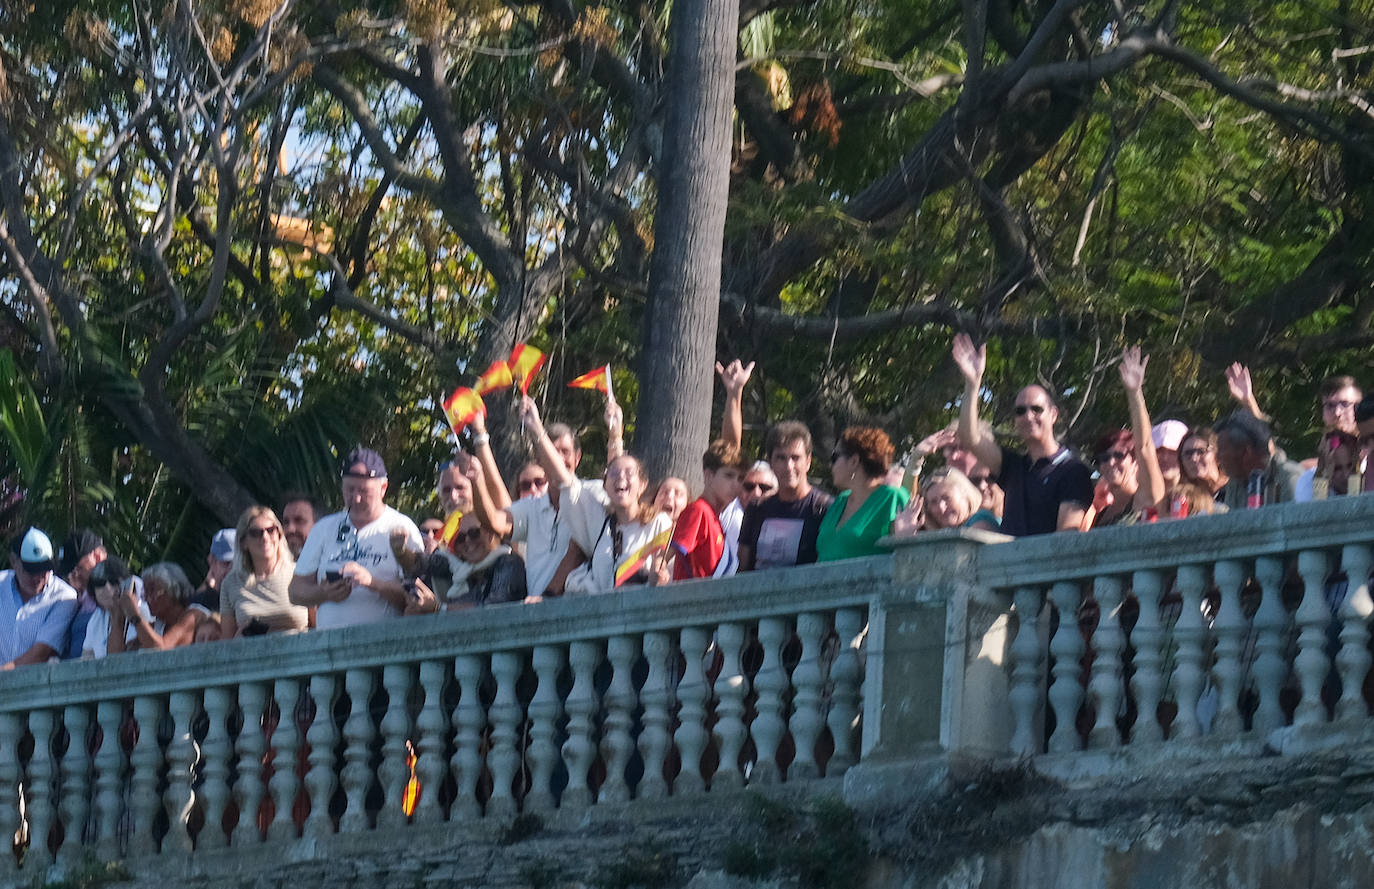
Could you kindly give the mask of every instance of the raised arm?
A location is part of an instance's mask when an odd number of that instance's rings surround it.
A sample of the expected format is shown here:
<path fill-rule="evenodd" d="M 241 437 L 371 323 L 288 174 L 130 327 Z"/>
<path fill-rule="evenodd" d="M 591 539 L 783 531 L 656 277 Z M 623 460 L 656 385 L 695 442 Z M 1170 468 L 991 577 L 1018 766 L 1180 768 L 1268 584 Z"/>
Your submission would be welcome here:
<path fill-rule="evenodd" d="M 624 426 L 623 411 L 619 403 L 612 398 L 608 398 L 604 416 L 608 431 L 607 452 L 607 465 L 624 454 L 624 444 L 623 440 Z"/>
<path fill-rule="evenodd" d="M 959 439 L 963 448 L 971 452 L 994 476 L 1000 473 L 1002 458 L 1001 449 L 990 435 L 986 435 L 979 421 L 978 411 L 982 379 L 986 365 L 986 344 L 975 347 L 967 334 L 960 333 L 954 337 L 952 354 L 965 383 L 958 428 Z"/>
<path fill-rule="evenodd" d="M 473 442 L 474 454 L 481 467 L 486 486 L 486 493 L 496 509 L 500 510 L 509 506 L 512 501 L 495 460 L 490 444 L 490 439 L 485 422 L 485 416 L 479 411 L 471 422 L 474 432 Z M 472 478 L 470 473 L 464 471 L 474 483 L 474 500 L 478 499 L 476 485 L 480 482 Z"/>
<path fill-rule="evenodd" d="M 746 367 L 736 358 L 727 366 L 722 366 L 718 361 L 715 365 L 715 370 L 721 381 L 726 394 L 720 438 L 738 449 L 742 444 L 742 392 L 751 376 L 756 362 L 750 362 Z"/>
<path fill-rule="evenodd" d="M 520 417 L 527 432 L 533 440 L 534 456 L 547 473 L 551 484 L 560 487 L 572 484 L 575 479 L 550 440 L 540 418 L 537 406 L 532 398 L 525 396 L 521 400 Z"/>
<path fill-rule="evenodd" d="M 459 468 L 472 482 L 474 493 L 474 508 L 479 521 L 482 525 L 503 538 L 509 535 L 513 529 L 513 518 L 508 508 L 510 504 L 509 500 L 503 505 L 498 505 L 491 496 L 490 487 L 485 480 L 487 469 L 480 457 L 475 458 L 461 453 L 457 459 Z M 498 480 L 500 487 L 504 491 L 506 485 Z"/>
<path fill-rule="evenodd" d="M 1125 387 L 1133 434 L 1137 445 L 1139 465 L 1144 474 L 1139 480 L 1134 505 L 1140 509 L 1159 506 L 1166 495 L 1165 481 L 1160 468 L 1151 432 L 1152 427 L 1143 393 L 1143 385 L 1149 356 L 1143 356 L 1138 345 L 1124 349 L 1119 367 L 1120 376 Z"/>
<path fill-rule="evenodd" d="M 1268 422 L 1269 418 L 1261 410 L 1256 399 L 1250 372 L 1247 366 L 1237 362 L 1229 366 L 1225 372 L 1229 393 L 1238 404 L 1257 418 Z"/>

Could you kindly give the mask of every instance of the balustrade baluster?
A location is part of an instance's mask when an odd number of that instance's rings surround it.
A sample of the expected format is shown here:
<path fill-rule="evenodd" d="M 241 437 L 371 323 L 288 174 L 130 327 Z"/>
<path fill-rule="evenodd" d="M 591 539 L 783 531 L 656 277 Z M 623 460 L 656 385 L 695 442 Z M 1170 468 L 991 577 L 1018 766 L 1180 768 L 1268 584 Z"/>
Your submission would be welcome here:
<path fill-rule="evenodd" d="M 323 673 L 311 677 L 309 687 L 314 706 L 314 716 L 306 735 L 310 750 L 308 758 L 309 766 L 305 781 L 309 796 L 310 810 L 303 828 L 304 836 L 319 838 L 333 834 L 334 826 L 329 810 L 337 785 L 334 764 L 334 750 L 339 734 L 335 720 L 333 707 L 337 684 L 335 674 Z"/>
<path fill-rule="evenodd" d="M 763 650 L 763 660 L 753 682 L 757 695 L 756 716 L 750 729 L 757 749 L 757 760 L 750 776 L 751 782 L 774 783 L 781 780 L 783 770 L 778 762 L 778 752 L 788 726 L 783 718 L 788 678 L 782 663 L 782 648 L 789 638 L 787 622 L 781 618 L 764 618 L 759 621 L 758 638 Z"/>
<path fill-rule="evenodd" d="M 1042 730 L 1037 716 L 1040 710 L 1044 684 L 1041 669 L 1044 659 L 1039 629 L 1043 598 L 1041 590 L 1035 587 L 1020 587 L 1014 591 L 1013 600 L 1018 622 L 1017 634 L 1011 646 L 1012 676 L 1009 700 L 1014 719 L 1014 732 L 1011 741 L 1011 752 L 1021 756 L 1029 756 L 1041 752 Z"/>
<path fill-rule="evenodd" d="M 163 844 L 164 852 L 190 853 L 193 845 L 188 820 L 195 803 L 195 795 L 193 787 L 194 768 L 199 756 L 199 750 L 192 735 L 192 724 L 198 709 L 197 693 L 188 691 L 178 691 L 170 694 L 169 713 L 172 723 L 172 736 L 166 752 L 168 773 L 162 801 L 168 820 L 168 833 Z"/>
<path fill-rule="evenodd" d="M 524 716 L 516 691 L 516 684 L 521 672 L 523 659 L 520 653 L 506 651 L 493 653 L 491 661 L 492 674 L 496 684 L 496 693 L 487 715 L 492 725 L 491 744 L 487 759 L 492 776 L 493 788 L 487 807 L 487 814 L 505 817 L 514 813 L 517 805 L 513 790 L 513 783 L 522 758 L 519 729 Z"/>
<path fill-rule="evenodd" d="M 1369 634 L 1368 621 L 1374 606 L 1369 590 L 1369 578 L 1372 562 L 1370 547 L 1361 543 L 1343 546 L 1341 563 L 1347 577 L 1347 595 L 1339 611 L 1341 623 L 1340 638 L 1341 648 L 1335 660 L 1342 683 L 1342 693 L 1336 707 L 1336 717 L 1340 720 L 1364 719 L 1369 713 L 1363 697 L 1363 685 L 1372 663 L 1368 648 Z"/>
<path fill-rule="evenodd" d="M 1178 568 L 1176 586 L 1181 598 L 1179 615 L 1173 630 L 1173 638 L 1176 645 L 1176 663 L 1172 678 L 1178 712 L 1170 729 L 1170 738 L 1197 738 L 1202 732 L 1197 712 L 1198 702 L 1205 684 L 1204 647 L 1207 631 L 1203 618 L 1201 607 L 1208 580 L 1206 567 L 1201 565 L 1185 565 Z"/>
<path fill-rule="evenodd" d="M 424 661 L 420 667 L 419 676 L 425 699 L 416 722 L 418 734 L 416 773 L 420 795 L 414 814 L 414 821 L 419 824 L 431 824 L 441 822 L 443 815 L 439 800 L 439 793 L 448 765 L 445 755 L 445 735 L 450 723 L 443 706 L 443 692 L 448 673 L 447 663 L 442 661 Z"/>
<path fill-rule="evenodd" d="M 297 759 L 301 740 L 296 718 L 296 712 L 301 692 L 301 681 L 295 678 L 276 679 L 274 692 L 279 718 L 272 737 L 273 769 L 268 785 L 274 808 L 274 816 L 268 827 L 268 838 L 276 840 L 294 839 L 297 835 L 293 811 L 300 786 L 300 778 L 297 771 Z"/>
<path fill-rule="evenodd" d="M 593 741 L 593 720 L 598 704 L 595 693 L 593 674 L 600 660 L 600 646 L 595 642 L 579 641 L 571 644 L 569 660 L 574 682 L 566 703 L 569 720 L 567 729 L 568 737 L 563 746 L 562 753 L 569 775 L 568 784 L 562 799 L 563 806 L 580 807 L 590 805 L 592 798 L 589 782 L 589 772 L 597 754 L 597 748 Z"/>
<path fill-rule="evenodd" d="M 1240 602 L 1240 595 L 1246 580 L 1245 564 L 1237 560 L 1221 560 L 1215 565 L 1214 576 L 1221 595 L 1220 606 L 1214 621 L 1216 663 L 1213 671 L 1217 682 L 1218 708 L 1213 725 L 1213 734 L 1237 734 L 1242 728 L 1242 715 L 1239 708 L 1242 675 L 1247 672 L 1248 665 L 1241 662 L 1246 655 L 1244 646 L 1247 624 Z"/>
<path fill-rule="evenodd" d="M 264 730 L 264 713 L 268 700 L 266 684 L 260 682 L 244 682 L 238 688 L 238 700 L 241 718 L 241 726 L 235 747 L 238 758 L 238 768 L 233 790 L 238 809 L 237 821 L 232 834 L 232 846 L 249 846 L 259 843 L 262 838 L 258 822 L 259 811 L 265 792 L 262 762 L 267 746 Z"/>
<path fill-rule="evenodd" d="M 1257 699 L 1257 708 L 1253 717 L 1253 730 L 1266 734 L 1284 724 L 1284 718 L 1279 699 L 1279 692 L 1287 674 L 1283 649 L 1288 621 L 1288 615 L 1282 603 L 1283 559 L 1276 557 L 1261 557 L 1256 560 L 1255 574 L 1261 588 L 1262 599 L 1253 619 L 1254 630 L 1257 634 L 1255 659 L 1252 671 Z"/>
<path fill-rule="evenodd" d="M 706 722 L 711 692 L 703 668 L 703 660 L 710 642 L 710 632 L 702 627 L 683 628 L 680 634 L 680 646 L 685 662 L 683 676 L 677 687 L 676 696 L 680 706 L 678 714 L 679 725 L 674 735 L 674 741 L 680 756 L 680 772 L 673 783 L 674 795 L 700 792 L 706 787 L 701 767 L 702 756 L 709 742 Z"/>
<path fill-rule="evenodd" d="M 196 839 L 197 849 L 218 849 L 227 846 L 228 840 L 223 827 L 224 815 L 230 796 L 229 776 L 231 772 L 233 749 L 228 723 L 232 709 L 232 698 L 229 689 L 221 686 L 205 689 L 204 706 L 208 721 L 208 730 L 202 747 L 204 780 L 200 794 L 203 801 L 204 825 Z"/>
<path fill-rule="evenodd" d="M 53 752 L 53 738 L 56 722 L 54 710 L 41 708 L 28 713 L 29 730 L 33 737 L 33 752 L 28 765 L 25 786 L 27 800 L 26 811 L 30 844 L 25 855 L 25 867 L 40 872 L 54 861 L 48 841 L 56 816 L 56 799 L 54 795 L 55 770 Z"/>
<path fill-rule="evenodd" d="M 132 772 L 131 805 L 133 816 L 131 851 L 136 854 L 152 854 L 158 850 L 158 842 L 154 832 L 156 814 L 162 809 L 163 801 L 158 791 L 163 759 L 158 737 L 159 727 L 164 711 L 162 698 L 150 695 L 140 695 L 134 701 L 134 715 L 137 726 L 137 739 L 131 755 Z"/>
<path fill-rule="evenodd" d="M 1137 717 L 1131 733 L 1131 742 L 1154 742 L 1162 740 L 1163 736 L 1158 717 L 1159 704 L 1163 689 L 1162 663 L 1163 659 L 1162 642 L 1163 635 L 1159 617 L 1163 585 L 1163 575 L 1159 570 L 1150 569 L 1134 572 L 1132 586 L 1138 604 L 1139 614 L 1135 625 L 1131 632 L 1131 643 L 1135 649 L 1134 662 L 1135 672 L 1131 679 L 1131 687 L 1137 702 Z"/>
<path fill-rule="evenodd" d="M 89 797 L 91 792 L 90 708 L 88 704 L 75 704 L 65 707 L 64 725 L 68 738 L 67 749 L 62 758 L 60 771 L 62 778 L 61 812 L 64 826 L 62 845 L 58 849 L 58 860 L 68 864 L 79 861 L 85 853 L 86 827 L 90 813 Z"/>
<path fill-rule="evenodd" d="M 1322 700 L 1322 690 L 1332 666 L 1327 651 L 1327 629 L 1334 617 L 1324 595 L 1331 562 L 1323 550 L 1303 550 L 1298 557 L 1298 571 L 1304 583 L 1304 594 L 1296 614 L 1296 621 L 1300 629 L 1297 654 L 1294 665 L 1301 687 L 1301 698 L 1295 712 L 1294 726 L 1321 725 L 1326 719 L 1326 708 Z"/>
<path fill-rule="evenodd" d="M 743 719 L 745 712 L 745 699 L 748 693 L 748 679 L 741 667 L 741 653 L 746 635 L 743 625 L 735 623 L 721 624 L 717 629 L 716 641 L 723 658 L 722 667 L 714 685 L 718 720 L 714 732 L 719 741 L 719 764 L 711 782 L 711 789 L 739 787 L 744 783 L 739 764 L 739 757 L 747 738 L 747 729 Z"/>
<path fill-rule="evenodd" d="M 410 664 L 386 664 L 382 672 L 382 682 L 388 701 L 380 726 L 382 741 L 382 758 L 377 770 L 377 778 L 381 786 L 383 803 L 376 819 L 377 828 L 392 828 L 405 825 L 408 819 L 404 809 L 404 798 L 410 774 L 408 762 L 409 750 L 407 746 L 410 724 L 407 699 L 414 678 Z"/>
<path fill-rule="evenodd" d="M 1058 613 L 1059 623 L 1050 645 L 1051 652 L 1054 656 L 1053 681 L 1047 693 L 1056 718 L 1055 727 L 1048 744 L 1049 752 L 1066 752 L 1078 750 L 1080 746 L 1077 724 L 1077 714 L 1083 700 L 1083 690 L 1079 682 L 1080 662 L 1084 646 L 1078 623 L 1078 615 L 1081 593 L 1078 581 L 1059 581 L 1052 586 L 1050 594 Z"/>
<path fill-rule="evenodd" d="M 93 828 L 93 836 L 97 856 L 103 860 L 109 860 L 120 856 L 118 829 L 123 799 L 121 769 L 124 754 L 121 746 L 120 728 L 125 712 L 123 702 L 103 700 L 97 704 L 97 719 L 101 736 L 100 745 L 95 755 L 96 777 L 95 817 Z M 8 736 L 4 736 L 0 750 L 13 749 Z M 0 825 L 0 836 L 12 835 L 4 825 Z M 4 784 L 0 784 L 0 792 L 6 792 Z M 7 810 L 0 807 L 0 813 Z"/>
<path fill-rule="evenodd" d="M 816 755 L 816 743 L 825 724 L 822 708 L 824 680 L 821 658 L 822 650 L 829 627 L 826 617 L 818 613 L 805 613 L 797 617 L 797 635 L 801 645 L 800 658 L 793 671 L 792 682 L 794 689 L 793 709 L 788 726 L 794 740 L 795 756 L 788 770 L 789 779 L 815 778 L 821 774 Z"/>
<path fill-rule="evenodd" d="M 479 687 L 485 671 L 482 659 L 474 655 L 463 655 L 455 658 L 455 673 L 460 689 L 460 697 L 454 712 L 455 747 L 451 765 L 456 784 L 456 793 L 451 812 L 453 818 L 475 816 L 481 813 L 476 792 L 483 765 L 480 747 L 482 732 L 486 724 L 485 710 L 482 706 Z"/>
<path fill-rule="evenodd" d="M 19 800 L 21 771 L 18 755 L 18 749 L 24 733 L 24 723 L 20 714 L 4 712 L 0 714 L 0 837 L 6 838 L 0 846 L 0 873 L 13 874 L 17 869 L 17 861 L 11 850 L 11 840 L 20 829 L 21 821 Z"/>
<path fill-rule="evenodd" d="M 840 774 L 857 762 L 855 738 L 861 699 L 860 691 L 861 673 L 859 654 L 865 623 L 863 611 L 853 608 L 837 609 L 835 616 L 835 628 L 839 641 L 839 649 L 830 671 L 832 687 L 831 705 L 827 720 L 833 739 L 834 751 L 827 767 L 827 775 L 832 776 Z"/>
<path fill-rule="evenodd" d="M 1124 643 L 1124 636 L 1120 623 L 1120 612 L 1122 601 L 1122 582 L 1119 576 L 1108 575 L 1094 578 L 1093 594 L 1099 610 L 1098 624 L 1092 639 L 1095 653 L 1091 673 L 1090 688 L 1096 707 L 1095 722 L 1089 734 L 1089 746 L 1096 748 L 1112 748 L 1120 745 L 1120 734 L 1116 723 L 1123 685 L 1121 655 Z"/>
<path fill-rule="evenodd" d="M 650 632 L 645 634 L 643 644 L 648 671 L 640 696 L 644 710 L 642 718 L 643 727 L 638 740 L 639 750 L 645 771 L 637 790 L 637 798 L 660 798 L 666 795 L 668 786 L 663 773 L 670 739 L 669 730 L 670 720 L 669 707 L 671 678 L 674 671 L 670 666 L 670 658 L 675 666 L 677 653 L 668 634 L 663 632 Z"/>
<path fill-rule="evenodd" d="M 626 777 L 626 770 L 635 748 L 631 733 L 637 700 L 631 674 L 639 653 L 638 638 L 631 636 L 616 636 L 608 640 L 608 657 L 612 670 L 611 680 L 603 699 L 605 718 L 600 748 L 606 767 L 606 779 L 597 798 L 604 801 L 624 802 L 630 799 L 630 790 Z"/>
<path fill-rule="evenodd" d="M 370 711 L 370 700 L 376 683 L 371 669 L 352 669 L 345 673 L 345 689 L 350 701 L 350 711 L 343 728 L 345 744 L 344 765 L 341 771 L 341 781 L 346 797 L 346 808 L 340 820 L 340 832 L 362 832 L 370 827 L 366 801 L 374 776 L 370 763 L 371 745 L 376 732 Z"/>
<path fill-rule="evenodd" d="M 558 676 L 564 661 L 562 646 L 544 645 L 535 648 L 532 654 L 532 665 L 537 681 L 536 689 L 528 708 L 530 723 L 530 743 L 528 753 L 531 777 L 531 785 L 524 802 L 524 810 L 536 812 L 551 810 L 554 806 L 552 782 L 561 754 L 556 742 L 557 724 L 562 711 L 557 685 Z"/>

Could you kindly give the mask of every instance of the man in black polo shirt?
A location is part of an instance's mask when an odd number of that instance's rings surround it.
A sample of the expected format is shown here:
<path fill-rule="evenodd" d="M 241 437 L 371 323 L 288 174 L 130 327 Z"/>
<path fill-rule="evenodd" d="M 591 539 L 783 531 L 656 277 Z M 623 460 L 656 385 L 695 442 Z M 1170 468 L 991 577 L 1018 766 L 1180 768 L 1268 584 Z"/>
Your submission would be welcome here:
<path fill-rule="evenodd" d="M 1027 386 L 1016 395 L 1014 428 L 1026 449 L 1026 454 L 998 446 L 994 438 L 979 426 L 978 413 L 982 378 L 986 364 L 986 345 L 976 347 L 965 333 L 954 338 L 953 356 L 966 382 L 959 421 L 959 442 L 989 469 L 1005 492 L 1005 509 L 1000 531 L 1017 537 L 1079 528 L 1094 495 L 1090 470 L 1055 439 L 1054 428 L 1059 412 L 1048 391 L 1039 385 Z"/>

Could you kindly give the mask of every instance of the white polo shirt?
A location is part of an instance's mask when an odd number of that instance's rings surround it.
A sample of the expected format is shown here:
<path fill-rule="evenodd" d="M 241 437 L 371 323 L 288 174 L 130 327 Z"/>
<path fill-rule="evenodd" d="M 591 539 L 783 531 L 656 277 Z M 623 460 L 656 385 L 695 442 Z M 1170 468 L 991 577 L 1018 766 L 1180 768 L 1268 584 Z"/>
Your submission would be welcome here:
<path fill-rule="evenodd" d="M 7 663 L 23 655 L 37 643 L 44 643 L 58 656 L 66 650 L 70 628 L 78 607 L 78 596 L 74 589 L 54 574 L 34 598 L 25 603 L 20 596 L 14 570 L 0 571 L 0 664 Z"/>
<path fill-rule="evenodd" d="M 346 511 L 328 515 L 316 523 L 306 540 L 295 570 L 297 576 L 314 577 L 317 582 L 324 583 L 326 572 L 341 570 L 345 563 L 352 561 L 364 566 L 378 581 L 401 581 L 404 573 L 391 550 L 390 537 L 393 529 L 402 528 L 406 535 L 406 550 L 424 553 L 420 532 L 413 521 L 388 505 L 379 518 L 360 528 L 352 527 Z M 355 584 L 349 597 L 341 602 L 326 602 L 318 605 L 317 628 L 324 629 L 367 623 L 398 617 L 402 614 L 373 590 Z"/>
<path fill-rule="evenodd" d="M 541 595 L 546 591 L 565 555 L 572 537 L 572 521 L 565 517 L 569 510 L 567 496 L 560 500 L 562 510 L 553 508 L 548 491 L 538 497 L 520 499 L 512 502 L 508 508 L 512 518 L 511 541 L 526 543 L 524 557 L 529 595 Z M 578 480 L 574 484 L 599 488 L 603 486 L 602 481 Z"/>

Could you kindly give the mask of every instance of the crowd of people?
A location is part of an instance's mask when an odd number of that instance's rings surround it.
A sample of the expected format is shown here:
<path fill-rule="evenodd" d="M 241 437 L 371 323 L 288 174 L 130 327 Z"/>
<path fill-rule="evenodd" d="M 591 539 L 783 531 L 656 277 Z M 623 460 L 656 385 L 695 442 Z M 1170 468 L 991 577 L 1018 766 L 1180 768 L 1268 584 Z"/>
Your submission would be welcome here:
<path fill-rule="evenodd" d="M 812 480 L 813 439 L 806 425 L 789 419 L 767 429 L 760 461 L 746 456 L 742 444 L 742 397 L 754 365 L 715 366 L 726 393 L 721 432 L 702 455 L 702 490 L 693 500 L 683 479 L 667 478 L 654 487 L 640 459 L 624 450 L 622 408 L 607 398 L 607 466 L 601 478 L 579 478 L 582 449 L 576 432 L 563 423 L 544 423 L 533 399 L 523 395 L 517 409 L 531 452 L 508 486 L 481 415 L 474 417 L 469 445 L 438 469 L 436 511 L 417 522 L 386 504 L 388 469 L 378 452 L 359 446 L 341 459 L 342 510 L 327 514 L 309 495 L 287 494 L 278 509 L 256 504 L 211 539 L 203 583 L 195 588 L 182 566 L 162 561 L 135 572 L 90 529 L 71 530 L 57 549 L 43 529 L 27 528 L 11 544 L 11 570 L 0 572 L 0 662 L 4 669 L 61 659 L 98 658 L 123 651 L 164 649 L 245 636 L 332 628 L 413 615 L 580 595 L 878 554 L 881 539 L 955 528 L 991 530 L 1016 537 L 1174 519 L 1361 492 L 1366 488 L 1365 462 L 1374 440 L 1374 405 L 1349 376 L 1331 377 L 1318 390 L 1323 429 L 1315 458 L 1296 464 L 1276 444 L 1243 365 L 1227 370 L 1228 389 L 1240 407 L 1211 426 L 1190 426 L 1174 418 L 1152 424 L 1144 394 L 1148 357 L 1130 347 L 1118 364 L 1130 424 L 1099 436 L 1086 463 L 1059 439 L 1059 406 L 1047 386 L 1029 384 L 1014 397 L 1012 443 L 1000 443 L 980 414 L 987 352 L 961 333 L 951 352 L 965 383 L 958 422 L 925 438 L 900 462 L 888 434 L 875 426 L 844 429 L 828 458 L 832 494 Z M 925 473 L 925 463 L 938 454 L 944 465 Z"/>

